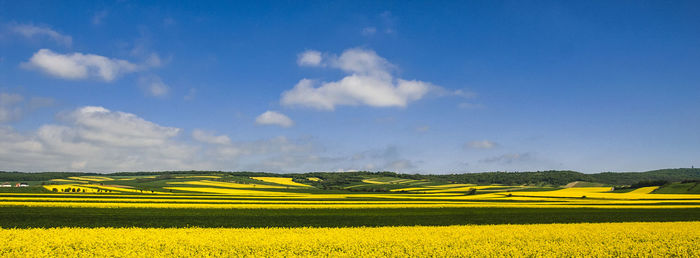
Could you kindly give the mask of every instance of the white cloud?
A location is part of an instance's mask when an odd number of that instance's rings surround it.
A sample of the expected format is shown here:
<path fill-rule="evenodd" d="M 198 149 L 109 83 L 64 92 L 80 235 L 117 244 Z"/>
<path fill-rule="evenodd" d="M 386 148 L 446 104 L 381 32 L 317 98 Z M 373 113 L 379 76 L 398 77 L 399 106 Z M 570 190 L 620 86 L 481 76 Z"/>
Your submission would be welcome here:
<path fill-rule="evenodd" d="M 160 77 L 153 75 L 149 76 L 143 76 L 139 78 L 139 84 L 146 94 L 151 96 L 160 97 L 167 95 L 169 91 L 169 87 L 162 81 Z"/>
<path fill-rule="evenodd" d="M 394 65 L 393 65 L 385 59 L 377 55 L 374 51 L 358 48 L 352 48 L 344 51 L 339 57 L 332 60 L 332 66 L 333 66 L 351 74 L 356 74 L 382 78 L 387 79 L 391 78 L 390 72 L 394 69 Z"/>
<path fill-rule="evenodd" d="M 23 36 L 27 38 L 42 37 L 47 37 L 51 39 L 60 44 L 67 46 L 71 46 L 72 42 L 72 37 L 59 33 L 47 27 L 41 27 L 32 25 L 24 24 L 16 24 L 9 27 L 14 32 Z"/>
<path fill-rule="evenodd" d="M 266 111 L 260 115 L 256 118 L 255 123 L 261 125 L 277 125 L 283 127 L 290 127 L 294 125 L 294 123 L 290 118 L 285 115 L 275 111 Z"/>
<path fill-rule="evenodd" d="M 322 56 L 321 52 L 313 50 L 308 50 L 298 55 L 297 64 L 300 66 L 321 66 L 322 62 Z"/>
<path fill-rule="evenodd" d="M 140 70 L 139 66 L 124 60 L 117 59 L 113 59 L 98 55 L 77 53 L 67 54 L 63 54 L 55 53 L 48 49 L 41 49 L 33 55 L 28 62 L 24 63 L 23 66 L 40 70 L 50 75 L 65 79 L 84 79 L 92 77 L 101 79 L 105 81 L 111 81 L 123 74 L 134 72 Z"/>
<path fill-rule="evenodd" d="M 292 89 L 282 93 L 281 104 L 288 106 L 303 106 L 326 110 L 334 110 L 336 106 L 343 105 L 355 106 L 362 105 L 377 107 L 406 107 L 409 102 L 421 99 L 431 90 L 439 88 L 429 83 L 415 80 L 396 79 L 390 74 L 395 67 L 383 58 L 377 55 L 374 51 L 354 48 L 344 51 L 339 58 L 331 58 L 328 62 L 329 66 L 336 68 L 349 74 L 338 81 L 320 83 L 307 79 L 302 79 Z"/>
<path fill-rule="evenodd" d="M 196 140 L 200 142 L 214 144 L 225 145 L 230 143 L 230 139 L 228 136 L 224 135 L 214 135 L 214 133 L 198 129 L 194 129 L 192 133 L 192 137 Z"/>
<path fill-rule="evenodd" d="M 499 146 L 498 145 L 498 144 L 494 142 L 487 140 L 481 140 L 479 141 L 472 141 L 465 144 L 465 148 L 478 149 L 491 149 Z"/>

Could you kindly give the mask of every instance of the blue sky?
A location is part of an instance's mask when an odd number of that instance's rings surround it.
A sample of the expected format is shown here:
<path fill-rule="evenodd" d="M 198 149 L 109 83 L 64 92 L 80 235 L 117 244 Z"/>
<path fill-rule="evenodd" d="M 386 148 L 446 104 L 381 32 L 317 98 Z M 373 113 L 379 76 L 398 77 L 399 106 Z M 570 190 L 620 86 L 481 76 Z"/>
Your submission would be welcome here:
<path fill-rule="evenodd" d="M 595 1 L 573 2 L 549 1 L 475 1 L 471 2 L 359 1 L 194 3 L 115 1 L 62 2 L 0 1 L 0 147 L 0 170 L 37 171 L 132 171 L 208 169 L 233 171 L 244 170 L 279 172 L 385 170 L 412 173 L 446 173 L 567 169 L 585 172 L 646 170 L 700 165 L 700 18 L 700 4 L 695 1 Z"/>

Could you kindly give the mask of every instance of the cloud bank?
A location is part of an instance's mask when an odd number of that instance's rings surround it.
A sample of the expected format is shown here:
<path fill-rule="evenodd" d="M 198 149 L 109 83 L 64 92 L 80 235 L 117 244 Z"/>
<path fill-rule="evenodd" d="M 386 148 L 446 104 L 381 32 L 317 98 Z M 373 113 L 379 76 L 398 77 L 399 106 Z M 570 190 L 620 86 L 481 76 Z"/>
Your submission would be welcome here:
<path fill-rule="evenodd" d="M 219 135 L 200 129 L 193 130 L 191 136 L 194 141 L 190 142 L 183 139 L 182 133 L 183 129 L 156 124 L 131 113 L 110 110 L 99 106 L 84 106 L 71 111 L 57 114 L 58 123 L 45 124 L 32 131 L 20 132 L 9 126 L 0 126 L 0 170 L 39 171 L 90 171 L 101 172 L 130 171 L 208 169 L 217 170 L 264 169 L 286 171 L 304 165 L 325 160 L 313 154 L 314 146 L 307 140 L 290 140 L 285 137 L 277 137 L 252 141 L 234 142 L 226 135 Z"/>

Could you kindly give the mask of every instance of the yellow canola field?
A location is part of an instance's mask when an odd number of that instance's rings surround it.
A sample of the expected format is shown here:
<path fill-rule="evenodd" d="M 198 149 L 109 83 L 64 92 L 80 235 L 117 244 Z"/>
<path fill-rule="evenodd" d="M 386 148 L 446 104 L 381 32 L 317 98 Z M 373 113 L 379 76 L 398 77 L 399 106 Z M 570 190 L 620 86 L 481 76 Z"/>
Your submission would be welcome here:
<path fill-rule="evenodd" d="M 414 192 L 438 192 L 461 191 L 467 191 L 471 188 L 486 187 L 503 187 L 501 186 L 477 186 L 473 184 L 447 184 L 445 185 L 422 186 L 420 187 L 412 187 L 396 189 L 390 190 L 393 192 L 400 192 L 404 191 L 409 192 L 413 191 Z M 468 190 L 462 190 L 466 188 Z"/>
<path fill-rule="evenodd" d="M 5 257 L 242 257 L 510 257 L 514 256 L 547 257 L 696 257 L 700 251 L 700 222 L 663 222 L 659 223 L 619 223 L 451 226 L 436 227 L 426 226 L 412 226 L 365 228 L 262 228 L 244 229 L 210 228 L 60 228 L 38 229 L 0 229 L 0 256 Z"/>
<path fill-rule="evenodd" d="M 193 175 L 189 176 L 177 176 L 174 178 L 215 178 L 213 179 L 221 178 L 221 176 L 204 175 Z"/>
<path fill-rule="evenodd" d="M 645 193 L 655 190 L 654 187 L 648 187 L 636 189 L 640 191 L 634 191 L 626 193 L 618 193 L 608 192 L 612 189 L 609 187 L 584 187 L 582 188 L 569 188 L 552 191 L 541 191 L 537 192 L 517 191 L 509 193 L 513 196 L 533 197 L 554 198 L 582 198 L 584 195 L 586 198 L 607 199 L 619 199 L 638 200 L 681 199 L 696 199 L 700 198 L 698 194 L 653 194 Z"/>
<path fill-rule="evenodd" d="M 274 177 L 250 177 L 253 179 L 271 183 L 290 186 L 307 187 L 311 187 L 311 186 L 299 183 L 293 181 L 292 178 Z"/>
<path fill-rule="evenodd" d="M 362 180 L 362 182 L 370 184 L 404 184 L 418 182 L 421 180 L 403 179 L 396 179 L 388 181 L 379 181 L 378 178 L 373 178 L 369 179 L 366 179 Z"/>
<path fill-rule="evenodd" d="M 205 193 L 214 194 L 222 194 L 229 195 L 248 196 L 291 196 L 289 197 L 297 196 L 301 196 L 310 195 L 310 194 L 287 192 L 263 191 L 244 189 L 224 188 L 206 187 L 162 187 L 165 189 L 184 191 Z"/>
<path fill-rule="evenodd" d="M 256 184 L 243 184 L 228 182 L 221 182 L 206 180 L 200 180 L 202 181 L 197 181 L 175 182 L 167 182 L 167 184 L 182 184 L 195 185 L 210 186 L 230 188 L 242 188 L 249 189 L 253 188 L 264 189 L 287 189 L 283 186 L 272 185 Z"/>
<path fill-rule="evenodd" d="M 52 179 L 48 181 L 54 182 L 58 182 L 75 183 L 88 183 L 88 181 L 71 180 L 69 179 Z"/>
<path fill-rule="evenodd" d="M 436 188 L 451 188 L 460 187 L 475 186 L 475 184 L 447 184 L 443 185 L 427 186 L 425 187 Z"/>
<path fill-rule="evenodd" d="M 80 177 L 68 177 L 68 179 L 78 180 L 85 181 L 111 181 L 115 179 L 113 179 L 108 177 L 94 176 L 84 176 Z"/>
<path fill-rule="evenodd" d="M 458 192 L 467 192 L 471 191 L 471 189 L 481 190 L 485 190 L 493 188 L 503 188 L 503 186 L 470 186 L 466 187 L 446 188 L 437 189 L 423 190 L 417 190 L 424 193 L 439 193 Z M 517 188 L 519 187 L 515 187 L 513 188 Z"/>
<path fill-rule="evenodd" d="M 645 187 L 639 188 L 629 192 L 627 193 L 634 194 L 648 194 L 658 189 L 660 187 L 656 186 L 652 186 L 654 187 Z"/>

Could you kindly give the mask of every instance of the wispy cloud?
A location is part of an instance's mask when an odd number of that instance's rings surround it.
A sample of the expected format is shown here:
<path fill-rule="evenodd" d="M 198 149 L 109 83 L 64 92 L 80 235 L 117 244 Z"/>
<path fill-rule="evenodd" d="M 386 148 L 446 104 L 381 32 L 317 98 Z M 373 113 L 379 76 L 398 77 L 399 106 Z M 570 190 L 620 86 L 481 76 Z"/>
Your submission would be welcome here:
<path fill-rule="evenodd" d="M 27 38 L 32 38 L 43 37 L 48 38 L 62 45 L 70 47 L 72 44 L 72 37 L 67 35 L 62 34 L 48 27 L 44 26 L 38 26 L 27 24 L 11 24 L 10 27 L 11 31 L 12 31 Z"/>
<path fill-rule="evenodd" d="M 149 75 L 147 76 L 141 76 L 139 79 L 139 83 L 142 89 L 147 95 L 157 97 L 162 97 L 168 94 L 170 87 L 164 83 L 159 76 L 153 75 Z"/>

